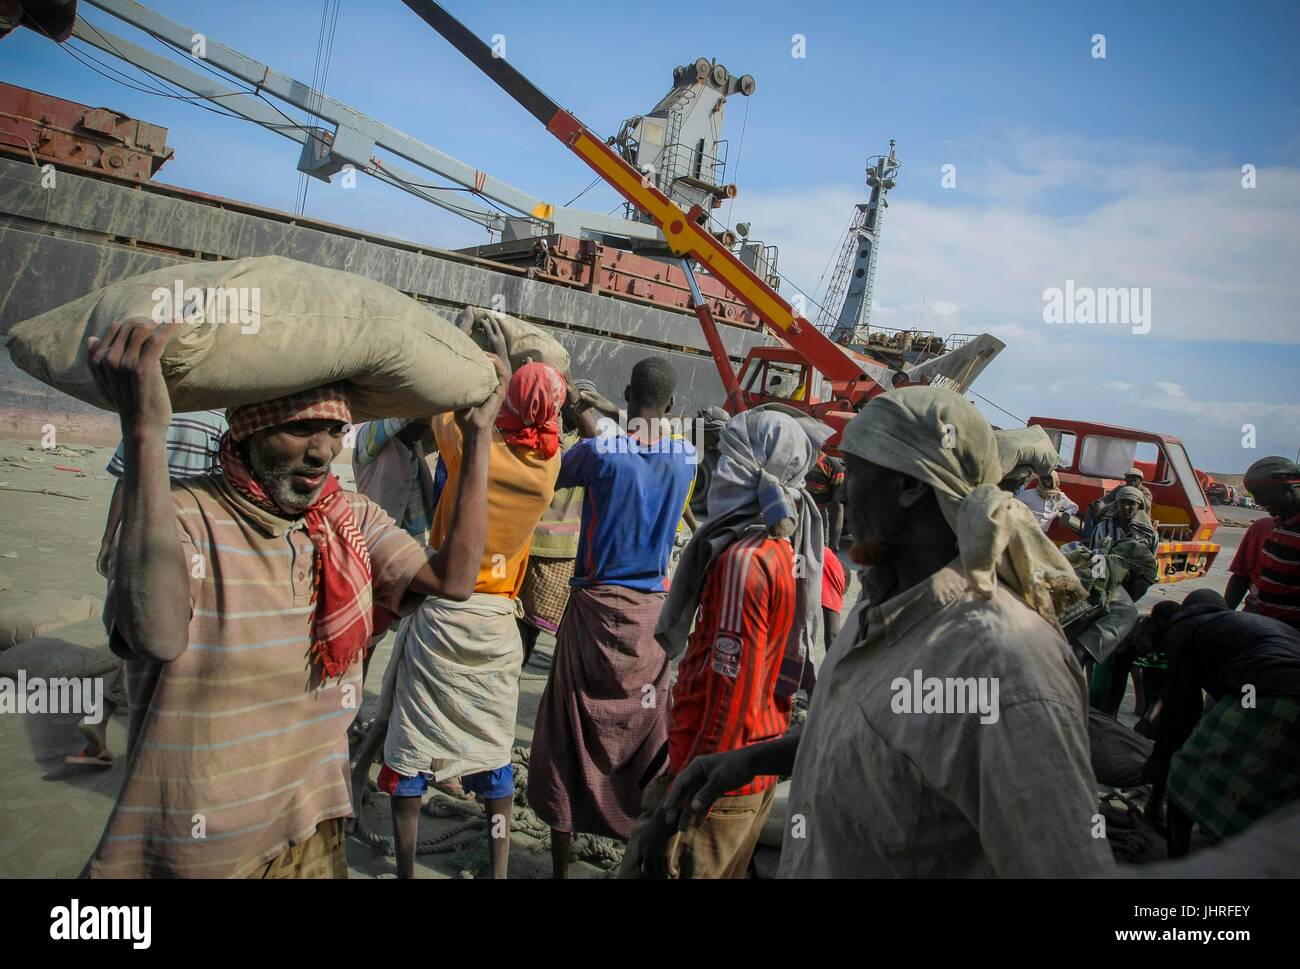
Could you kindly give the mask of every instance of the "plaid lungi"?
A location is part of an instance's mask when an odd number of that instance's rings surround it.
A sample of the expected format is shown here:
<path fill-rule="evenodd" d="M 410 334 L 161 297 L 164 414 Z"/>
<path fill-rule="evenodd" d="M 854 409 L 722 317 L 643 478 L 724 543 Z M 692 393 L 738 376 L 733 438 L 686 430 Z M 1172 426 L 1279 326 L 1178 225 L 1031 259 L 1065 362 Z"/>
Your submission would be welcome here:
<path fill-rule="evenodd" d="M 670 663 L 653 632 L 666 595 L 605 584 L 574 588 L 558 634 L 551 672 L 538 708 L 529 766 L 528 802 L 541 819 L 556 830 L 604 835 L 627 840 L 640 813 L 643 786 L 666 767 L 667 727 Z"/>
<path fill-rule="evenodd" d="M 1258 697 L 1254 708 L 1243 708 L 1240 696 L 1227 695 L 1203 715 L 1195 731 L 1172 759 L 1168 785 L 1168 797 L 1216 841 L 1244 830 L 1254 821 L 1286 803 L 1300 799 L 1300 698 L 1276 696 Z"/>
<path fill-rule="evenodd" d="M 524 620 L 539 629 L 554 634 L 557 630 L 570 596 L 570 581 L 574 575 L 576 558 L 548 558 L 532 555 L 529 559 L 518 597 Z"/>

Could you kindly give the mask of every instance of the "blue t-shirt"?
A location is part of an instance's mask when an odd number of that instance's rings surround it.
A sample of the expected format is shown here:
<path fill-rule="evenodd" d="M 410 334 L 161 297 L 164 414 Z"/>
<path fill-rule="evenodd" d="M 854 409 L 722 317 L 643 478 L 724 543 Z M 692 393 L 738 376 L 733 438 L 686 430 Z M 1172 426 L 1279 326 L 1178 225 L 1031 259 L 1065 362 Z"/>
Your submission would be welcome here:
<path fill-rule="evenodd" d="M 582 486 L 587 490 L 583 501 L 580 537 L 573 586 L 612 584 L 645 591 L 664 591 L 667 587 L 666 575 L 674 537 L 695 473 L 695 448 L 682 437 L 664 437 L 649 447 L 619 430 L 581 441 L 564 453 L 556 488 Z"/>

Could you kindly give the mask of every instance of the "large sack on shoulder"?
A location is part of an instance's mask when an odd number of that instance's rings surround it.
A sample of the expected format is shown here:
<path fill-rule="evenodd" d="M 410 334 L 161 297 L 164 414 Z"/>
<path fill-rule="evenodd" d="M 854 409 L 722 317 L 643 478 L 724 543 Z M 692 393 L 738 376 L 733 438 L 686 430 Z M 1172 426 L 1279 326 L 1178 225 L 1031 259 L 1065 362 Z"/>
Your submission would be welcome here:
<path fill-rule="evenodd" d="M 17 677 L 19 669 L 25 670 L 28 677 L 88 677 L 100 675 L 113 671 L 121 664 L 121 659 L 109 650 L 107 633 L 100 619 L 92 619 L 60 628 L 53 634 L 34 637 L 0 654 L 0 676 Z"/>
<path fill-rule="evenodd" d="M 566 349 L 553 337 L 537 325 L 500 312 L 467 305 L 456 321 L 461 324 L 466 318 L 472 319 L 471 336 L 482 349 L 490 352 L 493 348 L 481 325 L 481 319 L 493 318 L 501 328 L 512 368 L 516 369 L 529 361 L 547 363 L 567 375 L 570 370 L 570 358 Z"/>
<path fill-rule="evenodd" d="M 93 596 L 76 596 L 49 590 L 33 593 L 20 590 L 11 590 L 0 595 L 0 651 L 5 651 L 32 638 L 72 624 L 99 617 L 102 612 L 102 600 Z"/>
<path fill-rule="evenodd" d="M 1046 430 L 1040 426 L 1035 425 L 1021 429 L 1001 430 L 995 431 L 1002 475 L 1007 476 L 1018 466 L 1028 465 L 1039 478 L 1044 478 L 1060 464 L 1060 458 Z"/>
<path fill-rule="evenodd" d="M 354 420 L 422 416 L 482 403 L 496 385 L 495 371 L 467 336 L 410 297 L 371 279 L 276 256 L 181 264 L 125 279 L 12 327 L 7 343 L 14 362 L 32 376 L 94 406 L 112 409 L 95 384 L 86 361 L 86 337 L 105 334 L 112 323 L 140 317 L 162 321 L 178 317 L 184 321 L 160 359 L 175 411 L 190 411 L 255 403 L 331 383 L 347 382 Z"/>

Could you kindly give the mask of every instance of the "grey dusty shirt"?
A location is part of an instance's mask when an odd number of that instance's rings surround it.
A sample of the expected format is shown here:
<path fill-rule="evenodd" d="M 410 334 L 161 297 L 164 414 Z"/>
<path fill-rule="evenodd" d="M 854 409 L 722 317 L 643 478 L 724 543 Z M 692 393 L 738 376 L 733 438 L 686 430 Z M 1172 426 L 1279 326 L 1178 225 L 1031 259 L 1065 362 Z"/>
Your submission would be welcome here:
<path fill-rule="evenodd" d="M 1114 864 L 1107 840 L 1093 836 L 1097 809 L 1086 727 L 1086 690 L 1062 634 L 1001 586 L 990 601 L 973 590 L 956 561 L 923 582 L 875 606 L 864 601 L 853 611 L 830 651 L 818 683 L 796 759 L 780 868 L 782 877 L 928 877 L 1067 876 L 1103 873 Z M 989 701 L 996 681 L 996 721 L 986 712 L 935 712 L 927 679 L 975 681 L 975 694 Z M 970 697 L 970 682 L 945 691 L 945 707 L 955 708 L 958 693 Z"/>

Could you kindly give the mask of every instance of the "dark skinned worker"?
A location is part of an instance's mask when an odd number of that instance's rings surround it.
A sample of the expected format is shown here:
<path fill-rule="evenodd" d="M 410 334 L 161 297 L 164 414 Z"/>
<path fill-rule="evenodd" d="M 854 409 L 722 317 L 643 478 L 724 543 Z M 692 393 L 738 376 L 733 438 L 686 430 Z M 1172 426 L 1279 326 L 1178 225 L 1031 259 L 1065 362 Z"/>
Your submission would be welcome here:
<path fill-rule="evenodd" d="M 456 415 L 467 442 L 455 527 L 436 556 L 363 495 L 343 491 L 330 470 L 351 417 L 345 391 L 334 385 L 232 410 L 219 455 L 222 473 L 172 484 L 167 476 L 166 431 L 172 411 L 158 359 L 177 326 L 130 320 L 89 341 L 89 363 L 98 387 L 120 414 L 126 461 L 121 528 L 104 618 L 113 650 L 125 659 L 132 703 L 128 763 L 116 806 L 86 870 L 90 877 L 347 877 L 343 822 L 350 813 L 347 730 L 360 705 L 361 656 L 371 635 L 375 603 L 400 614 L 428 595 L 464 600 L 470 595 L 486 529 L 486 441 L 502 397 L 499 389 L 482 405 Z"/>
<path fill-rule="evenodd" d="M 1241 605 L 1244 610 L 1277 619 L 1300 630 L 1300 466 L 1284 457 L 1272 456 L 1256 461 L 1247 471 L 1243 484 L 1269 516 L 1255 521 L 1243 537 L 1230 568 L 1231 575 L 1224 596 L 1229 608 L 1234 609 Z"/>
<path fill-rule="evenodd" d="M 656 637 L 671 658 L 681 657 L 670 710 L 668 772 L 647 785 L 619 877 L 743 878 L 773 802 L 776 779 L 766 775 L 724 795 L 708 814 L 665 838 L 658 807 L 674 776 L 698 756 L 750 746 L 783 736 L 789 727 L 794 696 L 818 632 L 823 552 L 820 515 L 803 482 L 821 443 L 832 434 L 831 428 L 788 408 L 770 405 L 743 412 L 728 422 L 720 435 L 720 456 L 710 488 L 708 522 L 687 545 L 656 629 Z M 642 844 L 655 845 L 655 853 L 641 851 Z"/>
<path fill-rule="evenodd" d="M 663 769 L 666 756 L 669 659 L 653 634 L 668 588 L 667 573 L 675 532 L 695 477 L 693 446 L 683 438 L 669 436 L 663 419 L 673 406 L 678 375 L 664 357 L 650 357 L 635 364 L 625 393 L 630 419 L 626 432 L 606 420 L 601 433 L 576 445 L 563 456 L 557 487 L 585 487 L 577 564 L 568 605 L 558 631 L 551 673 L 539 705 L 530 762 L 528 799 L 538 816 L 551 827 L 553 875 L 566 878 L 571 834 L 578 831 L 627 839 L 640 810 L 642 787 Z"/>
<path fill-rule="evenodd" d="M 670 829 L 683 800 L 701 812 L 719 795 L 760 774 L 792 774 L 789 813 L 779 871 L 785 877 L 1067 875 L 1106 872 L 1113 863 L 1106 841 L 1091 836 L 1095 809 L 1083 679 L 1054 617 L 1085 594 L 1067 563 L 1020 501 L 996 486 L 1002 474 L 992 429 L 970 403 L 952 391 L 908 386 L 872 399 L 844 432 L 854 560 L 870 568 L 863 598 L 831 648 L 804 730 L 767 744 L 698 759 L 677 778 L 664 803 Z M 958 710 L 914 698 L 913 685 L 924 676 L 975 685 L 989 694 L 981 700 L 971 689 Z"/>
<path fill-rule="evenodd" d="M 1263 816 L 1300 798 L 1300 633 L 1282 621 L 1260 615 L 1232 611 L 1214 590 L 1196 590 L 1184 600 L 1182 607 L 1169 616 L 1165 601 L 1151 636 L 1169 654 L 1169 667 L 1155 747 L 1146 769 L 1153 786 L 1147 814 L 1158 821 L 1162 795 L 1168 793 L 1168 843 L 1170 858 L 1188 854 L 1193 821 L 1215 842 L 1240 833 Z M 1212 700 L 1207 709 L 1203 694 Z"/>

